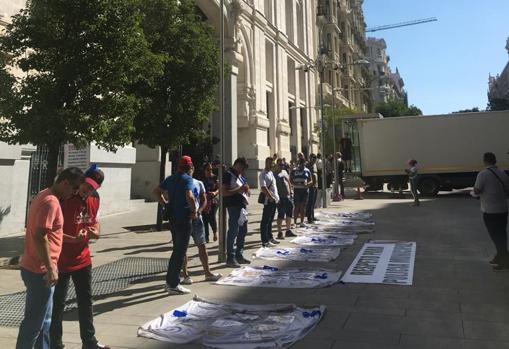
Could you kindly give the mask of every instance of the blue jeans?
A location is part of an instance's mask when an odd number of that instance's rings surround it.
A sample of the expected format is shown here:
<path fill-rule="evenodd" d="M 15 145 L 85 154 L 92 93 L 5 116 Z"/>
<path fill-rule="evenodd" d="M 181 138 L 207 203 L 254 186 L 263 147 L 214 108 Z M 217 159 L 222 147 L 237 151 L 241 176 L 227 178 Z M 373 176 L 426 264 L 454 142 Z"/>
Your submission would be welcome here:
<path fill-rule="evenodd" d="M 169 287 L 174 288 L 178 286 L 180 282 L 180 274 L 183 264 L 185 255 L 186 255 L 192 230 L 192 220 L 187 218 L 180 220 L 174 219 L 170 220 L 170 229 L 172 237 L 173 249 L 169 262 L 166 278 L 166 282 Z"/>
<path fill-rule="evenodd" d="M 25 285 L 27 290 L 25 308 L 24 318 L 20 326 L 16 345 L 16 349 L 50 349 L 50 330 L 52 311 L 54 286 L 49 288 L 46 284 L 46 274 L 40 274 L 21 269 L 21 276 Z"/>
<path fill-rule="evenodd" d="M 268 242 L 273 239 L 272 230 L 272 226 L 277 206 L 275 202 L 268 202 L 263 208 L 262 219 L 260 225 L 261 240 L 264 244 Z"/>
<path fill-rule="evenodd" d="M 227 258 L 242 257 L 243 249 L 244 249 L 245 237 L 247 233 L 247 228 L 248 222 L 245 222 L 243 226 L 239 226 L 238 221 L 241 213 L 242 207 L 227 207 L 228 215 L 227 247 Z M 236 245 L 236 251 L 234 251 L 234 245 Z"/>

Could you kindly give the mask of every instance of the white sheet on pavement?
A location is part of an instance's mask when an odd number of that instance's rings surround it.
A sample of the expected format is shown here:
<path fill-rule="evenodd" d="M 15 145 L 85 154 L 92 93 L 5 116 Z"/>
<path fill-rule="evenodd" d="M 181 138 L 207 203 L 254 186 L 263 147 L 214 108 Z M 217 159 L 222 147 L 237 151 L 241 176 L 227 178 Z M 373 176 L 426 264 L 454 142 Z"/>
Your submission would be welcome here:
<path fill-rule="evenodd" d="M 357 220 L 371 220 L 373 215 L 371 213 L 367 212 L 343 212 L 325 211 L 321 211 L 323 212 L 318 212 L 314 215 L 319 218 L 324 216 L 324 219 L 331 218 L 341 218 Z"/>
<path fill-rule="evenodd" d="M 320 288 L 329 286 L 338 282 L 342 273 L 334 270 L 319 268 L 283 268 L 265 265 L 256 267 L 246 266 L 233 270 L 229 275 L 216 282 L 220 285 L 227 285 L 253 287 L 286 288 Z"/>
<path fill-rule="evenodd" d="M 314 233 L 316 234 L 302 235 L 297 237 L 290 241 L 291 243 L 299 245 L 308 246 L 345 246 L 352 245 L 357 237 L 357 235 L 350 235 L 328 234 L 324 234 Z"/>
<path fill-rule="evenodd" d="M 194 297 L 195 299 L 145 324 L 138 329 L 138 336 L 152 338 L 161 341 L 180 344 L 198 343 L 215 348 L 234 349 L 277 348 L 286 348 L 307 335 L 319 322 L 325 311 L 325 306 L 318 306 L 310 308 L 301 308 L 291 304 L 278 304 L 248 305 L 232 303 L 228 304 L 215 303 Z"/>
<path fill-rule="evenodd" d="M 326 247 L 328 248 L 320 247 L 292 247 L 280 248 L 276 247 L 266 248 L 262 247 L 256 251 L 255 256 L 257 258 L 269 260 L 291 260 L 300 261 L 323 262 L 327 262 L 335 260 L 340 254 L 340 247 Z"/>

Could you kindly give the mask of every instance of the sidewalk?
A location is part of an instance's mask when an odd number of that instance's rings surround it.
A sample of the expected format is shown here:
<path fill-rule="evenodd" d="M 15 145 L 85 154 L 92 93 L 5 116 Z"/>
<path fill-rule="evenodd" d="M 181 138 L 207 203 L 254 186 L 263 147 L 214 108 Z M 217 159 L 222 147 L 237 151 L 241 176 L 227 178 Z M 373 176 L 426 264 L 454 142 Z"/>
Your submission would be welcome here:
<path fill-rule="evenodd" d="M 366 194 L 366 201 L 349 200 L 334 204 L 332 210 L 351 211 L 367 210 L 373 213 L 376 224 L 376 234 L 361 235 L 354 246 L 342 251 L 336 262 L 317 265 L 345 271 L 365 241 L 372 238 L 417 241 L 417 254 L 413 286 L 342 284 L 323 289 L 266 289 L 219 286 L 204 282 L 196 248 L 192 246 L 189 251 L 191 276 L 196 283 L 189 287 L 196 295 L 213 300 L 247 303 L 294 303 L 300 305 L 327 305 L 327 313 L 315 330 L 292 348 L 509 348 L 509 273 L 493 273 L 487 262 L 493 250 L 482 222 L 477 202 L 462 194 L 445 195 L 436 199 L 424 200 L 421 207 L 410 207 L 410 199 L 389 199 L 389 193 Z M 196 345 L 170 345 L 136 337 L 138 326 L 190 300 L 194 295 L 168 296 L 164 289 L 164 273 L 139 281 L 127 288 L 95 301 L 95 321 L 98 339 L 116 348 L 202 348 Z M 168 258 L 171 252 L 169 231 L 153 232 L 146 230 L 155 220 L 155 204 L 146 204 L 135 211 L 102 218 L 103 237 L 91 247 L 95 267 L 127 257 L 149 257 Z M 67 349 L 81 348 L 76 310 L 66 313 L 64 327 L 64 339 Z M 246 256 L 250 256 L 259 246 L 259 223 L 261 216 L 261 206 L 252 205 Z M 0 270 L 0 295 L 24 290 L 17 270 Z M 22 246 L 22 238 L 8 238 L 0 240 L 0 257 L 15 255 Z M 0 327 L 0 348 L 14 348 L 18 328 Z M 210 243 L 209 250 L 212 269 L 225 275 L 231 270 L 217 263 L 217 245 Z M 254 261 L 259 266 L 267 261 Z M 290 245 L 286 239 L 281 245 Z"/>

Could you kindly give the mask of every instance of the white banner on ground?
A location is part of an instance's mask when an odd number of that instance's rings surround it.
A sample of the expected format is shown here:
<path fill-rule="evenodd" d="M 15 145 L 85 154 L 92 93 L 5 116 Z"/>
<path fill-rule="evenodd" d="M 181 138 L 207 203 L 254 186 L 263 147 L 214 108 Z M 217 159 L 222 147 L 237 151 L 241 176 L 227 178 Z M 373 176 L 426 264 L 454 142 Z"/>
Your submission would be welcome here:
<path fill-rule="evenodd" d="M 367 212 L 337 212 L 327 211 L 323 211 L 321 212 L 317 212 L 314 216 L 320 217 L 324 217 L 324 219 L 338 218 L 342 218 L 356 220 L 371 220 L 372 216 L 372 214 Z"/>
<path fill-rule="evenodd" d="M 374 226 L 375 224 L 374 222 L 370 222 L 358 220 L 342 219 L 335 219 L 333 220 L 329 220 L 319 221 L 317 225 L 318 226 L 324 226 L 345 227 L 355 227 L 359 226 L 361 227 L 370 226 Z"/>
<path fill-rule="evenodd" d="M 255 256 L 257 258 L 269 260 L 289 260 L 300 261 L 323 262 L 327 262 L 335 260 L 340 255 L 340 247 L 334 247 L 330 248 L 318 247 L 309 248 L 299 247 L 279 248 L 275 247 L 271 248 L 266 248 L 262 247 L 256 251 Z"/>
<path fill-rule="evenodd" d="M 375 229 L 374 230 L 374 226 L 363 226 L 365 227 L 357 226 L 344 226 L 340 227 L 332 226 L 321 225 L 317 226 L 307 226 L 303 228 L 297 228 L 296 231 L 297 232 L 308 235 L 309 234 L 323 233 L 328 234 L 337 234 L 341 235 L 348 234 L 358 234 L 373 233 Z"/>
<path fill-rule="evenodd" d="M 219 280 L 216 284 L 223 285 L 254 287 L 287 288 L 320 288 L 329 286 L 338 282 L 342 273 L 338 271 L 320 268 L 283 268 L 265 265 L 266 266 L 258 266 L 254 267 L 246 266 L 233 270 L 229 275 Z"/>
<path fill-rule="evenodd" d="M 308 246 L 343 246 L 352 245 L 357 237 L 356 235 L 349 235 L 327 234 L 316 234 L 305 235 L 299 236 L 290 241 L 291 243 L 299 245 Z"/>
<path fill-rule="evenodd" d="M 412 285 L 415 260 L 416 246 L 416 242 L 401 242 L 403 241 L 385 243 L 381 241 L 370 242 L 365 244 L 341 280 L 344 282 L 357 283 L 373 283 L 403 285 Z"/>
<path fill-rule="evenodd" d="M 325 311 L 325 306 L 318 306 L 310 308 L 301 308 L 291 304 L 246 305 L 233 303 L 229 304 L 212 303 L 195 297 L 195 299 L 145 324 L 138 329 L 138 336 L 150 338 L 169 343 L 183 344 L 196 343 L 215 348 L 231 349 L 284 348 L 305 337 L 320 321 Z"/>

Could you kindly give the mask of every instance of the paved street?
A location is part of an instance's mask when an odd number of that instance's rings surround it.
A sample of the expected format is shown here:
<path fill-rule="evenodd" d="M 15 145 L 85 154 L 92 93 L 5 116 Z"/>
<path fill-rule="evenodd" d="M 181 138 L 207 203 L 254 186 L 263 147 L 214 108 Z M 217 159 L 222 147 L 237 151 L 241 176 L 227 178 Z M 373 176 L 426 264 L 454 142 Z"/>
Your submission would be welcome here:
<path fill-rule="evenodd" d="M 292 348 L 483 348 L 509 348 L 509 273 L 493 273 L 487 262 L 493 249 L 482 224 L 477 201 L 462 193 L 447 194 L 435 199 L 424 200 L 421 207 L 410 207 L 410 200 L 390 199 L 387 193 L 368 194 L 363 201 L 348 200 L 334 206 L 333 210 L 350 211 L 366 210 L 373 213 L 376 224 L 376 234 L 360 236 L 355 245 L 343 251 L 336 262 L 321 265 L 346 271 L 365 240 L 372 238 L 417 241 L 417 254 L 413 286 L 339 284 L 325 289 L 311 290 L 265 289 L 218 286 L 203 282 L 196 247 L 192 247 L 189 252 L 195 284 L 190 287 L 194 294 L 207 299 L 251 303 L 294 303 L 300 305 L 327 305 L 327 312 L 315 330 Z M 193 296 L 167 296 L 163 286 L 164 274 L 137 282 L 126 289 L 95 301 L 95 323 L 99 340 L 116 348 L 201 348 L 195 345 L 164 345 L 152 340 L 135 337 L 138 326 L 190 300 Z M 155 204 L 144 204 L 132 212 L 103 218 L 103 238 L 93 245 L 94 266 L 98 266 L 125 257 L 168 257 L 171 252 L 168 232 L 149 232 L 145 226 L 154 222 Z M 64 327 L 66 349 L 81 348 L 76 311 L 67 312 Z M 18 271 L 0 270 L 0 295 L 24 290 Z M 260 219 L 260 208 L 250 216 L 250 223 L 247 257 L 259 247 L 258 227 Z M 0 244 L 1 257 L 15 255 L 22 245 L 22 238 L 3 238 Z M 0 331 L 0 348 L 13 348 L 18 329 L 2 327 Z M 216 263 L 216 251 L 212 246 L 210 252 L 213 270 L 226 275 L 229 270 Z M 256 265 L 268 262 L 256 261 Z"/>

